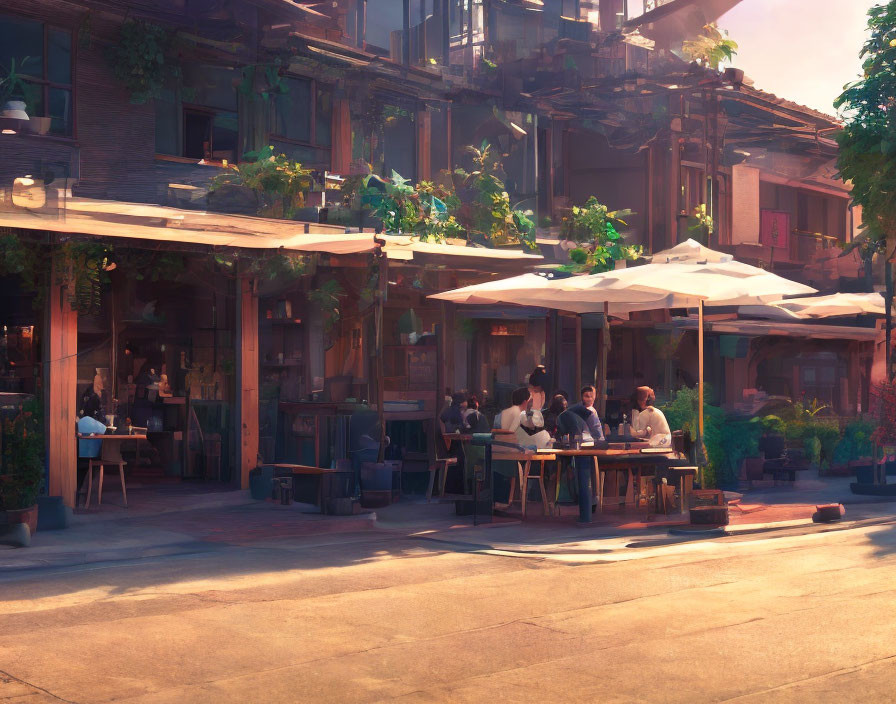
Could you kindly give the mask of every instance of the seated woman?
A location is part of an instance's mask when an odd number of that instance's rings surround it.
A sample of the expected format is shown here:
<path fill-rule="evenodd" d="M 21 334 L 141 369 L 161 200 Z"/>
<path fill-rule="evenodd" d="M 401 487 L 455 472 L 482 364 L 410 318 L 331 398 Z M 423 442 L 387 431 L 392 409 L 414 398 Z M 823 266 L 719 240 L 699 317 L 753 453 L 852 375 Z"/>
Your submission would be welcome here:
<path fill-rule="evenodd" d="M 562 393 L 554 395 L 548 408 L 544 415 L 544 428 L 551 436 L 556 438 L 560 435 L 557 424 L 559 416 L 568 409 L 568 402 L 566 398 Z"/>
<path fill-rule="evenodd" d="M 671 446 L 671 431 L 663 412 L 653 406 L 655 399 L 655 393 L 650 387 L 642 386 L 636 389 L 637 414 L 633 414 L 632 428 L 634 436 L 644 438 L 653 446 Z"/>

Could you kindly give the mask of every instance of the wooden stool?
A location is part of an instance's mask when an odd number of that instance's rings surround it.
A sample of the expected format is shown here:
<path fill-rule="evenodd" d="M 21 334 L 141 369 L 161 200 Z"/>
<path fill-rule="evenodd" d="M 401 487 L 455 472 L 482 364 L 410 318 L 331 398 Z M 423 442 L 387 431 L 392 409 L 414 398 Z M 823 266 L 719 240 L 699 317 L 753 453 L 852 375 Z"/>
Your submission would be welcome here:
<path fill-rule="evenodd" d="M 97 506 L 101 505 L 104 479 L 104 469 L 106 465 L 118 466 L 122 492 L 124 507 L 128 507 L 124 471 L 125 463 L 121 455 L 121 446 L 122 440 L 102 440 L 101 459 L 90 459 L 88 464 L 87 487 L 87 493 L 85 507 L 89 507 L 91 497 L 93 480 L 93 468 L 97 466 L 99 470 L 97 500 Z"/>

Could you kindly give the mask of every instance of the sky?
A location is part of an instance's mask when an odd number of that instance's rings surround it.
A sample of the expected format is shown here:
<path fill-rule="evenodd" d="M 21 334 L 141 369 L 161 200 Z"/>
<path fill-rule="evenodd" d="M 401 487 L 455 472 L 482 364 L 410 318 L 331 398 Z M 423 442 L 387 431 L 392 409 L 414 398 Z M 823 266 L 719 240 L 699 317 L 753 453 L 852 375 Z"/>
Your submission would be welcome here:
<path fill-rule="evenodd" d="M 858 55 L 866 37 L 867 10 L 876 3 L 872 0 L 741 0 L 740 4 L 724 15 L 717 23 L 739 46 L 733 65 L 744 70 L 747 76 L 753 79 L 757 88 L 826 113 L 834 115 L 833 101 L 840 93 L 844 85 L 859 77 L 861 65 Z"/>

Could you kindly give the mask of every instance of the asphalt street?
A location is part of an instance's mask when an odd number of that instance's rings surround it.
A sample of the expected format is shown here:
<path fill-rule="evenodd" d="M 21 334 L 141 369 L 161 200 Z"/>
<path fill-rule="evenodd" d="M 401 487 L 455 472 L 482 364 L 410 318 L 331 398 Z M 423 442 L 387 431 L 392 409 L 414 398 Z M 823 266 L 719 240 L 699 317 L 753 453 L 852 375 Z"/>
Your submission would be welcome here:
<path fill-rule="evenodd" d="M 326 536 L 254 538 L 245 541 L 197 542 L 193 549 L 81 564 L 0 571 L 0 702 L 363 702 L 386 701 L 417 702 L 892 702 L 896 677 L 896 522 L 882 517 L 865 523 L 805 527 L 711 539 L 672 537 L 567 538 L 559 542 L 513 543 L 514 527 L 409 536 L 377 529 Z"/>

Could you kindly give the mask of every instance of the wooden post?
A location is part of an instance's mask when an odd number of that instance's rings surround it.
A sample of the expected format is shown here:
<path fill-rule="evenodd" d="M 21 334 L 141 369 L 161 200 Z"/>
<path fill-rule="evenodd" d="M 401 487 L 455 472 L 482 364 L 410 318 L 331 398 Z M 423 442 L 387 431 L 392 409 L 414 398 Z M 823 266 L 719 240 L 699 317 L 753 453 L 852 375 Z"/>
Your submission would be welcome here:
<path fill-rule="evenodd" d="M 377 397 L 377 407 L 378 421 L 380 428 L 380 440 L 377 462 L 382 463 L 384 459 L 386 432 L 385 420 L 384 393 L 384 306 L 388 288 L 388 260 L 385 253 L 381 253 L 379 261 L 378 286 L 378 293 L 376 306 L 375 333 L 376 362 L 375 366 Z"/>
<path fill-rule="evenodd" d="M 49 495 L 61 496 L 65 505 L 74 508 L 76 502 L 77 468 L 77 445 L 75 436 L 77 417 L 77 313 L 69 305 L 67 285 L 54 284 L 50 286 L 48 302 L 48 354 L 46 387 L 48 395 L 47 406 L 47 452 L 49 480 Z"/>
<path fill-rule="evenodd" d="M 575 318 L 575 322 L 576 326 L 575 331 L 575 374 L 576 388 L 571 392 L 576 400 L 578 400 L 579 391 L 582 387 L 582 316 L 577 314 Z M 570 402 L 574 402 L 572 398 Z"/>
<path fill-rule="evenodd" d="M 700 300 L 698 310 L 698 446 L 698 455 L 702 452 L 704 433 L 704 302 Z M 702 469 L 701 472 L 701 488 L 703 484 L 702 479 Z"/>
<path fill-rule="evenodd" d="M 604 301 L 604 324 L 601 331 L 600 338 L 600 385 L 599 408 L 601 419 L 606 419 L 607 393 L 607 378 L 608 351 L 610 344 L 610 330 L 608 316 L 609 304 Z"/>
<path fill-rule="evenodd" d="M 425 107 L 418 111 L 417 148 L 417 181 L 431 180 L 431 131 L 431 113 Z"/>
<path fill-rule="evenodd" d="M 249 473 L 257 464 L 259 445 L 259 407 L 258 298 L 254 288 L 254 281 L 241 276 L 238 280 L 236 353 L 237 361 L 237 408 L 236 419 L 238 431 L 237 435 L 239 447 L 240 487 L 247 490 L 249 484 Z"/>
<path fill-rule="evenodd" d="M 351 120 L 349 100 L 343 96 L 334 100 L 332 121 L 333 127 L 331 170 L 338 174 L 347 175 L 350 171 L 352 153 Z"/>

